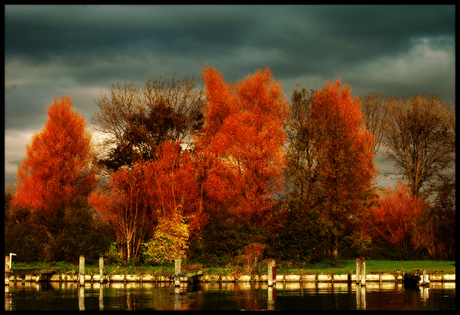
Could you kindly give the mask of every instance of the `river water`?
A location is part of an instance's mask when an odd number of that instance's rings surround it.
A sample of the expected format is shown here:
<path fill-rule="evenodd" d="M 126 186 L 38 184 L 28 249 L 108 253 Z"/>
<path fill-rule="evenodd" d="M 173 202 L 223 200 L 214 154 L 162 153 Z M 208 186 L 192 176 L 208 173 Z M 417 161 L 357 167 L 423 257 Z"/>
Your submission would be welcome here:
<path fill-rule="evenodd" d="M 368 283 L 365 287 L 344 283 L 278 283 L 270 289 L 266 283 L 251 282 L 229 283 L 214 283 L 182 284 L 177 288 L 171 283 L 86 283 L 82 287 L 76 283 L 54 282 L 50 283 L 10 282 L 5 288 L 5 310 L 456 310 L 456 296 L 455 283 L 430 283 L 429 287 L 406 286 L 400 283 Z"/>

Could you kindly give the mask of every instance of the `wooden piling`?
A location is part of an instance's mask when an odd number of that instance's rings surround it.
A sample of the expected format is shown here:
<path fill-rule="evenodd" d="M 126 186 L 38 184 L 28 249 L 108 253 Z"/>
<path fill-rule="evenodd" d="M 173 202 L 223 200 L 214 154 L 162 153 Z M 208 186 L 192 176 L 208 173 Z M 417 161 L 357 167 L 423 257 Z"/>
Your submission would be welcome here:
<path fill-rule="evenodd" d="M 356 259 L 356 284 L 363 285 L 365 286 L 366 284 L 366 277 L 365 258 L 363 257 Z"/>
<path fill-rule="evenodd" d="M 85 279 L 84 274 L 85 276 L 85 259 L 83 255 L 80 255 L 79 262 L 79 281 L 80 285 L 84 285 Z"/>
<path fill-rule="evenodd" d="M 276 271 L 275 260 L 273 259 L 269 259 L 267 263 L 268 271 L 268 286 L 271 287 L 275 284 L 276 284 Z"/>
<path fill-rule="evenodd" d="M 10 265 L 10 256 L 5 256 L 5 284 L 8 284 L 9 282 Z"/>
<path fill-rule="evenodd" d="M 358 258 L 356 260 L 356 272 L 355 270 L 356 278 L 356 284 L 359 284 L 361 279 L 360 280 L 361 274 L 360 268 L 361 266 L 361 260 L 362 259 Z"/>
<path fill-rule="evenodd" d="M 9 271 L 11 269 L 10 266 L 10 256 L 5 256 L 5 271 Z"/>
<path fill-rule="evenodd" d="M 175 275 L 174 277 L 175 287 L 179 287 L 180 285 L 180 279 L 179 275 L 181 272 L 181 259 L 175 259 Z"/>
<path fill-rule="evenodd" d="M 100 283 L 101 283 L 105 282 L 102 280 L 104 280 L 103 276 L 104 262 L 102 255 L 99 259 L 99 263 L 100 275 Z"/>
<path fill-rule="evenodd" d="M 421 283 L 420 283 L 422 286 L 429 285 L 429 278 L 428 276 L 427 271 L 428 270 L 424 269 L 423 268 L 422 273 Z"/>
<path fill-rule="evenodd" d="M 364 286 L 366 285 L 366 264 L 365 259 L 363 256 L 361 259 L 361 285 Z"/>

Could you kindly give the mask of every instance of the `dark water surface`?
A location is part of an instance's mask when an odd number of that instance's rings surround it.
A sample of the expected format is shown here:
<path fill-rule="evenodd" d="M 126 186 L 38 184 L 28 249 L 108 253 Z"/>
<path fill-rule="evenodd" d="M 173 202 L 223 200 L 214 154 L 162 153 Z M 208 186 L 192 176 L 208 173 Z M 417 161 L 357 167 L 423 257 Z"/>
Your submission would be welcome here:
<path fill-rule="evenodd" d="M 171 283 L 112 283 L 108 284 L 90 283 L 80 286 L 76 283 L 10 283 L 5 288 L 5 310 L 268 310 L 456 310 L 456 296 L 455 283 L 432 283 L 426 288 L 394 283 L 367 283 L 366 287 L 361 287 L 354 284 L 340 283 L 277 283 L 275 287 L 269 288 L 267 283 L 216 283 L 182 284 L 178 289 Z"/>

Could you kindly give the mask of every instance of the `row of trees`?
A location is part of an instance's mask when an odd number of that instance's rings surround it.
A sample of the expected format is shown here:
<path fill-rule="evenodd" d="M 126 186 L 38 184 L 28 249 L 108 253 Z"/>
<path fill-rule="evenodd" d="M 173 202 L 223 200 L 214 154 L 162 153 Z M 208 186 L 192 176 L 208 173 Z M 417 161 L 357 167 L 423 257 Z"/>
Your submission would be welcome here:
<path fill-rule="evenodd" d="M 227 83 L 220 72 L 206 64 L 201 74 L 205 88 L 199 89 L 193 79 L 148 81 L 142 89 L 131 84 L 115 85 L 95 101 L 100 110 L 92 119 L 93 128 L 105 136 L 101 146 L 95 146 L 83 118 L 74 109 L 70 98 L 55 100 L 48 110 L 49 118 L 43 130 L 35 135 L 27 149 L 27 156 L 18 168 L 18 182 L 14 191 L 8 191 L 5 208 L 5 250 L 19 253 L 18 258 L 23 260 L 38 259 L 65 260 L 72 254 L 76 257 L 89 246 L 94 257 L 105 253 L 111 241 L 116 241 L 121 260 L 157 263 L 184 256 L 210 263 L 227 263 L 242 253 L 250 254 L 252 248 L 264 249 L 266 256 L 299 262 L 309 262 L 332 256 L 378 255 L 389 258 L 386 249 L 405 254 L 417 252 L 436 258 L 454 257 L 455 252 L 455 176 L 455 116 L 450 106 L 433 95 L 385 98 L 371 93 L 362 100 L 351 94 L 351 88 L 339 80 L 328 82 L 320 90 L 295 89 L 290 104 L 269 69 L 260 70 L 240 81 Z M 378 154 L 395 163 L 395 174 L 401 182 L 394 191 L 377 188 L 375 158 Z M 20 242 L 24 228 L 34 233 L 42 248 L 41 255 L 22 254 Z M 86 217 L 84 225 L 75 217 Z M 74 239 L 64 243 L 58 239 Z"/>

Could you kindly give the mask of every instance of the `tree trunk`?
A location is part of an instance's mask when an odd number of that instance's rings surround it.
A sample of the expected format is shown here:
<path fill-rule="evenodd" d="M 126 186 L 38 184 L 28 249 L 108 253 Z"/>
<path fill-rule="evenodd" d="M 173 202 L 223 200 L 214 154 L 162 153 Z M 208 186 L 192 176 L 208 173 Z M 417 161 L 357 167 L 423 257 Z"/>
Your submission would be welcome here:
<path fill-rule="evenodd" d="M 332 254 L 335 259 L 337 259 L 338 255 L 338 239 L 337 232 L 333 233 L 333 235 Z"/>

